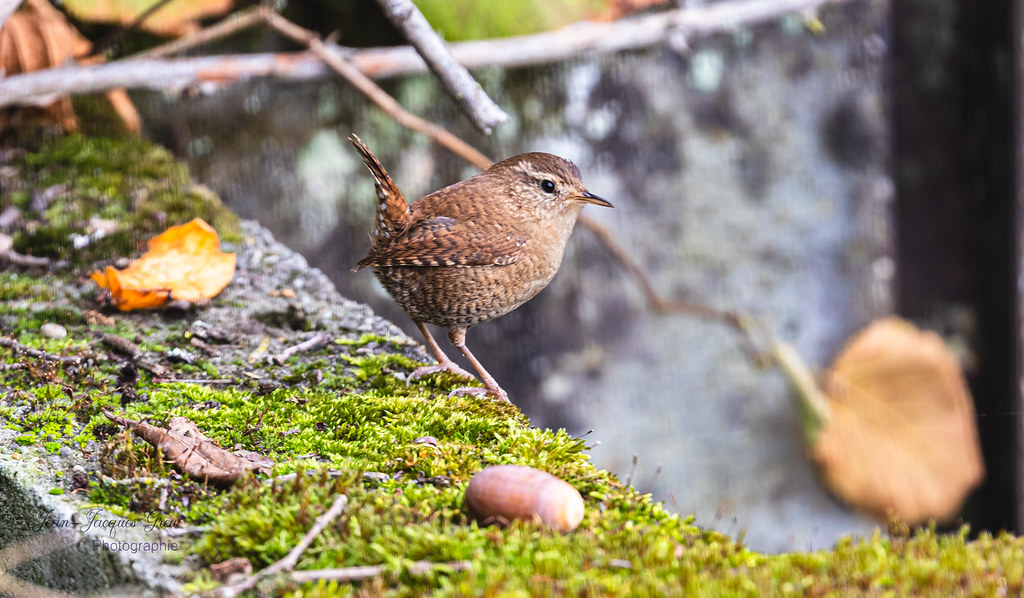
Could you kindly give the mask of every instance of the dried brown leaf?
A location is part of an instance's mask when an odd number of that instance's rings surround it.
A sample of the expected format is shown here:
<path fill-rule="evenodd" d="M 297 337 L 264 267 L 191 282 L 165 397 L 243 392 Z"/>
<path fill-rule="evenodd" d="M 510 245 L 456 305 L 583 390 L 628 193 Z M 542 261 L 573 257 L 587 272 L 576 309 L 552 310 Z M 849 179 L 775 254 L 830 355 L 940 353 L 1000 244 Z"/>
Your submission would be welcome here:
<path fill-rule="evenodd" d="M 26 0 L 21 10 L 9 16 L 0 30 L 0 66 L 6 75 L 36 71 L 59 66 L 86 55 L 91 51 L 91 43 L 73 27 L 63 14 L 45 0 Z M 0 111 L 0 127 L 32 121 L 40 116 L 44 122 L 58 124 L 67 131 L 78 130 L 78 124 L 70 98 L 63 97 L 46 106 L 10 108 Z M 136 132 L 140 130 L 138 114 L 123 89 L 115 89 L 106 94 L 128 131 Z M 103 62 L 98 58 L 86 62 Z"/>
<path fill-rule="evenodd" d="M 45 0 L 26 0 L 21 10 L 9 16 L 0 30 L 0 65 L 8 75 L 34 71 L 60 65 L 71 60 L 77 55 L 87 53 L 91 47 L 90 42 L 76 30 L 71 25 L 64 16 Z M 77 130 L 78 126 L 69 98 L 62 98 L 44 107 L 21 109 L 24 114 L 19 115 L 14 109 L 4 110 L 5 117 L 0 120 L 0 127 L 6 121 L 17 122 L 19 116 L 39 114 L 47 121 L 61 125 L 66 130 Z"/>
<path fill-rule="evenodd" d="M 823 384 L 832 413 L 812 446 L 812 456 L 820 465 L 827 485 L 839 498 L 882 519 L 893 513 L 911 524 L 954 517 L 967 494 L 980 482 L 984 474 L 972 401 L 958 361 L 936 333 L 919 330 L 909 322 L 893 317 L 877 321 L 854 337 L 836 359 Z"/>
<path fill-rule="evenodd" d="M 219 447 L 201 432 L 195 424 L 185 417 L 173 417 L 169 422 L 167 429 L 114 415 L 104 410 L 104 415 L 117 424 L 131 429 L 137 435 L 156 447 L 180 470 L 194 479 L 211 483 L 220 486 L 229 486 L 250 472 L 267 473 L 270 469 L 264 464 L 259 464 L 248 458 L 238 456 Z"/>

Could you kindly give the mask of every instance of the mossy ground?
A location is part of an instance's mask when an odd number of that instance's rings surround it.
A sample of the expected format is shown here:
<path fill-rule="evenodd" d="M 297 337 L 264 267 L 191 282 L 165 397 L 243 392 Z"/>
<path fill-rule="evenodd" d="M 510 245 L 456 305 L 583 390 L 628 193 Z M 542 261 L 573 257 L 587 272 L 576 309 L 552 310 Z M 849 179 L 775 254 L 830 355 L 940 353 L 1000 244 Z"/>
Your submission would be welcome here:
<path fill-rule="evenodd" d="M 0 426 L 17 430 L 11 452 L 68 453 L 87 459 L 86 477 L 59 471 L 51 491 L 68 493 L 127 517 L 203 530 L 185 542 L 187 554 L 200 557 L 186 588 L 197 591 L 215 586 L 207 566 L 232 557 L 246 557 L 257 570 L 285 556 L 339 492 L 348 494 L 348 510 L 314 540 L 299 562 L 298 569 L 384 564 L 385 574 L 360 583 L 264 588 L 267 593 L 298 596 L 375 595 L 755 595 L 1016 595 L 1024 591 L 1024 541 L 1009 535 L 967 541 L 966 533 L 941 535 L 930 529 L 839 542 L 833 550 L 775 555 L 753 553 L 731 538 L 697 527 L 590 464 L 584 441 L 562 432 L 533 428 L 516 407 L 484 399 L 446 396 L 458 380 L 440 375 L 407 385 L 405 379 L 418 362 L 404 339 L 345 328 L 254 317 L 284 345 L 295 344 L 310 327 L 332 332 L 333 344 L 274 365 L 239 342 L 219 345 L 222 357 L 175 363 L 172 351 L 189 347 L 192 320 L 242 310 L 240 299 L 229 296 L 182 315 L 100 313 L 84 273 L 91 265 L 133 253 L 139 239 L 192 216 L 191 208 L 173 208 L 195 201 L 186 173 L 161 150 L 138 141 L 118 142 L 68 136 L 16 162 L 27 183 L 3 203 L 28 209 L 33 194 L 61 184 L 34 231 L 50 227 L 52 236 L 22 230 L 21 250 L 71 260 L 78 270 L 0 272 L 0 325 L 5 336 L 52 354 L 82 357 L 82 365 L 39 362 L 0 348 Z M 471 475 L 488 464 L 527 464 L 564 478 L 584 495 L 588 512 L 578 531 L 561 534 L 532 523 L 480 527 L 467 513 L 462 494 Z M 113 425 L 100 411 L 104 409 L 159 425 L 184 415 L 224 448 L 252 450 L 275 461 L 270 475 L 251 477 L 227 490 L 207 486 L 172 469 L 151 446 Z M 87 251 L 69 249 L 63 240 L 96 212 L 125 223 L 129 242 Z M 148 357 L 169 369 L 163 378 L 228 379 L 231 383 L 162 383 L 102 346 L 102 334 L 115 334 L 136 343 Z M 409 562 L 471 560 L 471 570 L 409 574 Z M 187 196 L 152 208 L 130 198 L 133 193 L 151 198 L 162 190 Z M 61 323 L 69 333 L 63 340 L 44 338 L 39 329 L 44 322 Z M 211 218 L 231 229 L 233 220 L 208 206 Z M 182 554 L 167 554 L 168 562 L 182 561 Z M 433 436 L 437 443 L 416 443 L 423 436 Z M 298 472 L 284 482 L 274 477 Z"/>

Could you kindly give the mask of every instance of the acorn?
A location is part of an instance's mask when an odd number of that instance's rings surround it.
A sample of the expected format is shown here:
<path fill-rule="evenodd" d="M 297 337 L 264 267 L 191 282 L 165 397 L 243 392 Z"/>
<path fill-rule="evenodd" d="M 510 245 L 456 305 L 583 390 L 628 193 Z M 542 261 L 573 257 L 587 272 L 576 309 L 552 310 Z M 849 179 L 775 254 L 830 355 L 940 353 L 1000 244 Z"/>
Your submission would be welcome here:
<path fill-rule="evenodd" d="M 501 518 L 507 520 L 517 519 L 531 521 L 537 520 L 559 531 L 568 532 L 577 528 L 584 516 L 584 502 L 579 492 L 568 483 L 550 474 L 530 467 L 514 465 L 488 466 L 473 476 L 466 489 L 466 500 L 472 513 L 482 522 Z"/>

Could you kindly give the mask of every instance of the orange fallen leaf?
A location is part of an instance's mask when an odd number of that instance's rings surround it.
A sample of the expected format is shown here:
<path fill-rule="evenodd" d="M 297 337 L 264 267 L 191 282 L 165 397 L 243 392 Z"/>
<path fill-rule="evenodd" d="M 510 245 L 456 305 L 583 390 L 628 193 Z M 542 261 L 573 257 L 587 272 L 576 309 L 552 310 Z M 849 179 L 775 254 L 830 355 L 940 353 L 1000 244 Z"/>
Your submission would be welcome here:
<path fill-rule="evenodd" d="M 108 266 L 104 272 L 95 271 L 89 275 L 100 286 L 109 290 L 113 303 L 122 311 L 160 307 L 170 299 L 194 302 L 211 298 L 224 289 L 234 276 L 236 254 L 221 252 L 217 232 L 202 219 L 197 218 L 186 224 L 173 227 L 149 241 L 149 251 L 126 269 L 120 271 Z"/>
<path fill-rule="evenodd" d="M 829 489 L 842 500 L 883 520 L 893 514 L 914 526 L 932 519 L 943 521 L 955 516 L 967 494 L 983 480 L 984 472 L 971 397 L 957 359 L 936 333 L 920 330 L 908 322 L 892 316 L 873 323 L 850 340 L 835 361 L 819 388 L 809 388 L 805 377 L 793 376 L 794 368 L 787 366 L 809 412 L 811 452 Z M 795 359 L 795 353 L 783 359 Z"/>

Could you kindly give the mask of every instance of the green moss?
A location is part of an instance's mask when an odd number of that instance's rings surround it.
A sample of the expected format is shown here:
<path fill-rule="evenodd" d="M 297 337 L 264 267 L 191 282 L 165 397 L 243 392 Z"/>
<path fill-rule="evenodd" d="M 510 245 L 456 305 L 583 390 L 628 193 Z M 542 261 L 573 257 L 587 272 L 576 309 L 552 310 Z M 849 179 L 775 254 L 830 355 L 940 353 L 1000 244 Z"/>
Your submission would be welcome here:
<path fill-rule="evenodd" d="M 2 271 L 0 275 L 0 300 L 5 302 L 23 299 L 32 298 L 38 301 L 46 301 L 52 298 L 52 294 L 48 284 L 44 281 L 35 277 L 10 271 Z"/>
<path fill-rule="evenodd" d="M 66 492 L 61 488 L 53 488 L 48 491 L 49 494 L 54 495 L 62 495 Z"/>
<path fill-rule="evenodd" d="M 38 309 L 32 310 L 31 317 L 35 320 L 41 322 L 49 322 L 64 325 L 76 325 L 84 322 L 84 317 L 81 311 L 76 307 L 69 305 L 48 305 Z"/>
<path fill-rule="evenodd" d="M 165 150 L 143 140 L 90 138 L 78 135 L 70 135 L 46 141 L 38 151 L 12 161 L 11 166 L 20 173 L 29 190 L 54 197 L 42 214 L 27 213 L 26 217 L 38 219 L 35 225 L 16 232 L 13 236 L 15 250 L 26 254 L 68 260 L 78 264 L 130 255 L 143 245 L 143 241 L 168 227 L 201 217 L 217 229 L 225 240 L 238 240 L 238 220 L 213 193 L 191 182 L 186 168 Z M 92 219 L 121 223 L 116 230 L 101 229 Z M 12 204 L 22 196 L 11 197 Z"/>
<path fill-rule="evenodd" d="M 25 434 L 18 436 L 15 440 L 16 443 L 23 446 L 27 446 L 35 444 L 37 440 L 36 434 Z"/>
<path fill-rule="evenodd" d="M 424 14 L 429 22 L 449 41 L 490 38 L 529 34 L 558 28 L 576 21 L 597 16 L 605 6 L 597 0 L 568 0 L 556 3 L 537 0 L 526 0 L 518 2 L 482 2 L 478 0 L 416 0 L 415 4 Z"/>

